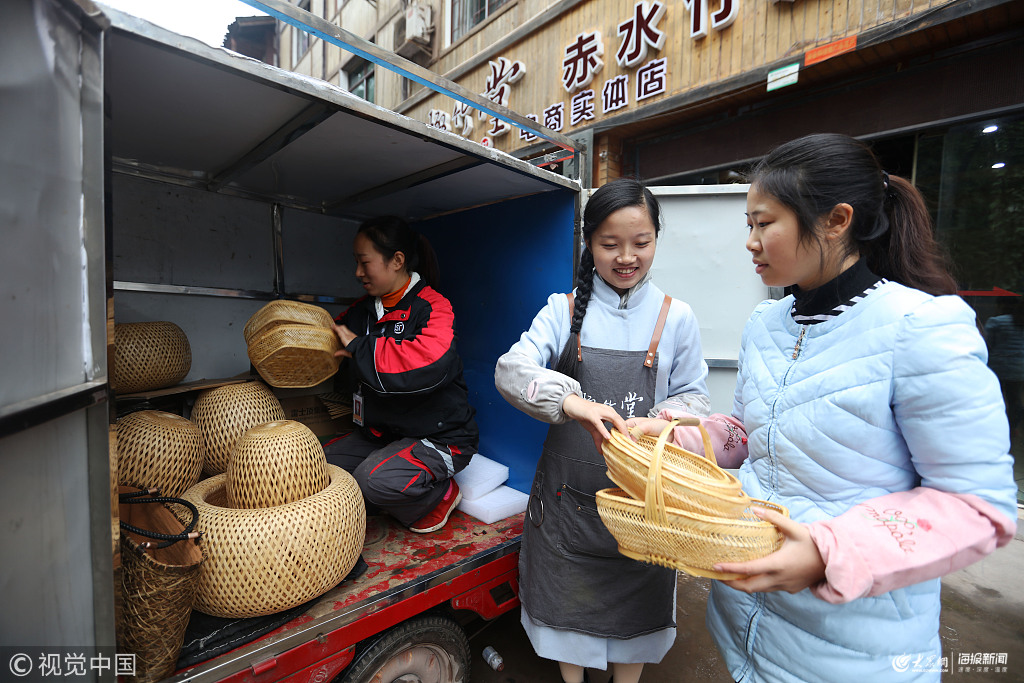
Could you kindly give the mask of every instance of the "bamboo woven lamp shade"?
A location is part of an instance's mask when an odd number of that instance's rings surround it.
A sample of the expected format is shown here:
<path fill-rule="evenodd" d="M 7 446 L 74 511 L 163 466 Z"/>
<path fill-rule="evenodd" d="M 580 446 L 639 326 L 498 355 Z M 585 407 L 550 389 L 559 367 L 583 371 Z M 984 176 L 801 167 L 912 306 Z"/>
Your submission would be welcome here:
<path fill-rule="evenodd" d="M 366 515 L 361 493 L 353 477 L 341 468 L 327 464 L 330 484 L 322 491 L 297 501 L 268 508 L 236 509 L 227 506 L 226 487 L 227 474 L 221 474 L 199 482 L 182 497 L 198 507 L 200 520 L 196 529 L 202 532 L 206 551 L 194 608 L 209 615 L 230 618 L 245 618 L 276 613 L 292 608 L 323 594 L 338 584 L 356 564 L 365 539 Z"/>
<path fill-rule="evenodd" d="M 190 344 L 183 330 L 174 323 L 165 321 L 120 323 L 114 325 L 114 361 L 111 376 L 111 388 L 118 393 L 128 393 L 154 390 L 178 384 L 190 372 L 192 359 Z"/>
<path fill-rule="evenodd" d="M 286 420 L 267 423 L 251 428 L 238 439 L 228 462 L 225 493 L 230 508 L 267 508 L 297 501 L 322 491 L 329 483 L 327 464 L 322 445 L 310 429 L 297 421 Z"/>
<path fill-rule="evenodd" d="M 191 419 L 199 429 L 205 450 L 204 455 L 203 471 L 207 474 L 218 474 L 226 471 L 230 455 L 238 439 L 249 429 L 258 425 L 285 419 L 285 414 L 280 402 L 267 386 L 260 382 L 248 382 L 209 389 L 200 393 L 193 407 Z"/>
<path fill-rule="evenodd" d="M 199 480 L 203 464 L 203 452 L 202 439 L 198 428 L 190 421 L 180 416 L 162 411 L 147 410 L 134 412 L 119 419 L 116 424 L 117 435 L 118 483 L 124 486 L 136 486 L 142 488 L 158 488 L 163 496 L 178 497 Z"/>

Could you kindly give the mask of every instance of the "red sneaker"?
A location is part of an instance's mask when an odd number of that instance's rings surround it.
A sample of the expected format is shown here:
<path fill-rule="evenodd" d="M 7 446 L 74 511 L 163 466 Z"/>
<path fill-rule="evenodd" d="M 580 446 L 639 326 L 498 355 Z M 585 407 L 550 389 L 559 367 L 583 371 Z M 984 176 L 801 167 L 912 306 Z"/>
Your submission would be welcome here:
<path fill-rule="evenodd" d="M 410 531 L 417 533 L 429 533 L 443 528 L 454 510 L 463 497 L 455 479 L 450 479 L 450 485 L 441 502 L 428 514 L 409 527 Z"/>

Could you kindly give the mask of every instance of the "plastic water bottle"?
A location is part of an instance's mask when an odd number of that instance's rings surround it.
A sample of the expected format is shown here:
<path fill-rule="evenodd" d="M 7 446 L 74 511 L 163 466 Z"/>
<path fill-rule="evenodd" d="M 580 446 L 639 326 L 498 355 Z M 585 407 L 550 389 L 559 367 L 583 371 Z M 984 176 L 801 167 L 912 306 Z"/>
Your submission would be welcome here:
<path fill-rule="evenodd" d="M 483 651 L 482 655 L 487 664 L 495 671 L 502 671 L 504 667 L 504 663 L 500 654 L 491 646 L 486 646 Z"/>

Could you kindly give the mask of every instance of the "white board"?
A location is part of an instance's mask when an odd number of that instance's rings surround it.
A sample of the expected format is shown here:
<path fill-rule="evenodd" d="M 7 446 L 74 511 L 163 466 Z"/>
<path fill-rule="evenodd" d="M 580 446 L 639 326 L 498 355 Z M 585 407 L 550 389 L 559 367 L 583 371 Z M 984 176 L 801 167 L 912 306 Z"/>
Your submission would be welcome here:
<path fill-rule="evenodd" d="M 669 295 L 687 302 L 699 321 L 704 355 L 711 369 L 708 382 L 713 412 L 730 413 L 731 409 L 741 334 L 747 318 L 757 304 L 770 297 L 769 290 L 755 273 L 745 242 L 748 234 L 745 215 L 747 184 L 651 187 L 662 207 L 662 229 L 652 270 L 654 282 Z"/>

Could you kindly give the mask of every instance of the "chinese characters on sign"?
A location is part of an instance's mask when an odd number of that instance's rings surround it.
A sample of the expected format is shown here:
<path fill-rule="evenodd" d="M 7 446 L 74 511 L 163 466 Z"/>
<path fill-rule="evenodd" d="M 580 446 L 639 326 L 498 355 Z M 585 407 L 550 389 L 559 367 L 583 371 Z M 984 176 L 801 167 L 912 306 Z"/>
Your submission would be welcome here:
<path fill-rule="evenodd" d="M 495 103 L 505 107 L 509 107 L 509 97 L 512 85 L 516 83 L 525 75 L 526 69 L 521 61 L 511 62 L 502 56 L 497 62 L 489 61 L 490 74 L 486 80 L 483 96 Z M 495 117 L 490 117 L 491 126 L 487 134 L 493 137 L 499 137 L 505 134 L 511 129 L 511 125 Z M 485 112 L 479 112 L 480 118 L 486 118 Z"/>
<path fill-rule="evenodd" d="M 617 55 L 617 63 L 624 68 L 632 67 L 646 59 L 648 46 L 661 51 L 666 35 L 656 27 L 664 15 L 666 10 L 665 6 L 657 1 L 650 5 L 645 1 L 636 4 L 633 18 L 618 24 L 618 35 L 623 36 Z"/>
<path fill-rule="evenodd" d="M 667 12 L 667 5 L 659 0 L 639 0 L 633 5 L 631 15 L 613 26 L 618 43 L 614 58 L 620 70 L 631 72 L 610 76 L 599 86 L 591 86 L 604 70 L 604 40 L 600 28 L 579 32 L 572 42 L 564 47 L 560 64 L 562 88 L 569 94 L 569 101 L 554 102 L 527 117 L 557 132 L 594 121 L 599 115 L 605 115 L 667 92 L 670 73 L 667 58 L 657 56 L 666 44 L 667 34 L 659 27 Z M 732 24 L 738 14 L 739 0 L 681 0 L 682 8 L 688 12 L 691 39 L 700 39 L 707 36 L 709 28 L 720 31 Z M 509 108 L 513 87 L 526 74 L 526 65 L 521 61 L 500 57 L 488 63 L 489 70 L 482 95 L 492 102 Z M 456 103 L 451 112 L 432 109 L 427 115 L 430 126 L 468 137 L 475 132 L 469 104 Z M 489 120 L 489 126 L 483 133 L 490 142 L 506 134 L 513 126 L 480 110 L 477 117 Z M 519 139 L 528 142 L 538 139 L 536 134 L 520 129 Z"/>

